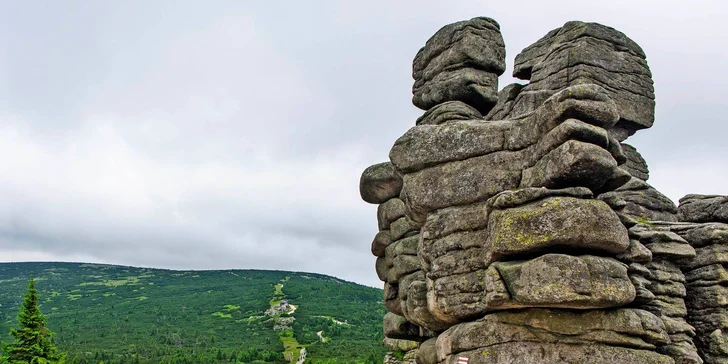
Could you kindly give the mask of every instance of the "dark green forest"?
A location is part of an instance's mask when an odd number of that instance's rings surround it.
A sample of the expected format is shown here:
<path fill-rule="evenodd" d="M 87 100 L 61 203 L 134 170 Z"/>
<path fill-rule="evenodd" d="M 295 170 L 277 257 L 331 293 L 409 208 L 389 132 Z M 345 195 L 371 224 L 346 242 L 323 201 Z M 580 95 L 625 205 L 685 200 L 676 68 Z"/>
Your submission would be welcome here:
<path fill-rule="evenodd" d="M 341 363 L 381 363 L 386 350 L 382 344 L 381 320 L 385 312 L 381 290 L 318 274 L 294 272 L 251 270 L 179 271 L 94 264 L 66 263 L 0 263 L 0 341 L 11 342 L 10 328 L 17 325 L 17 313 L 30 277 L 35 278 L 41 304 L 49 329 L 55 333 L 53 340 L 61 351 L 66 352 L 70 363 L 295 363 L 303 347 L 307 353 L 306 364 Z M 289 311 L 266 313 L 272 306 L 279 306 L 284 299 L 291 305 Z"/>

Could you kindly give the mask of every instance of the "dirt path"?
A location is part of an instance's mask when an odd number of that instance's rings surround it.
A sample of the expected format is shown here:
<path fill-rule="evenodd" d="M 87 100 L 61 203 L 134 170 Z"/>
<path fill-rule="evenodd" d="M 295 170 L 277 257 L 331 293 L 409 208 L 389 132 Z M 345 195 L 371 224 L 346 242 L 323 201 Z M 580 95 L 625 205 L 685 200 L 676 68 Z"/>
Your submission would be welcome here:
<path fill-rule="evenodd" d="M 352 326 L 353 325 L 346 322 L 343 322 L 335 319 L 335 318 L 328 316 L 313 316 L 316 317 L 323 318 L 331 320 L 334 323 L 338 325 L 348 326 Z"/>
<path fill-rule="evenodd" d="M 320 338 L 321 342 L 326 342 L 325 339 L 322 334 L 324 332 L 322 331 L 318 331 L 317 334 L 318 337 Z"/>
<path fill-rule="evenodd" d="M 351 325 L 345 322 L 339 321 L 335 319 L 331 318 L 331 320 L 335 323 L 339 325 L 345 325 L 349 326 Z"/>
<path fill-rule="evenodd" d="M 307 357 L 307 352 L 305 348 L 302 348 L 300 351 L 299 357 L 298 358 L 296 364 L 303 364 L 305 360 Z"/>
<path fill-rule="evenodd" d="M 307 353 L 305 347 L 298 343 L 298 342 L 293 334 L 292 321 L 288 321 L 282 324 L 290 327 L 280 329 L 279 337 L 284 349 L 283 355 L 286 361 L 291 364 L 303 364 L 307 357 Z M 270 302 L 271 308 L 265 313 L 270 315 L 275 320 L 276 324 L 281 323 L 283 319 L 281 317 L 282 314 L 292 315 L 296 311 L 297 306 L 287 303 L 288 310 L 282 310 L 281 302 L 287 298 L 283 291 L 284 285 L 288 278 L 282 280 L 274 286 L 274 292 Z M 290 319 L 295 321 L 295 318 Z M 283 334 L 287 332 L 290 334 Z"/>

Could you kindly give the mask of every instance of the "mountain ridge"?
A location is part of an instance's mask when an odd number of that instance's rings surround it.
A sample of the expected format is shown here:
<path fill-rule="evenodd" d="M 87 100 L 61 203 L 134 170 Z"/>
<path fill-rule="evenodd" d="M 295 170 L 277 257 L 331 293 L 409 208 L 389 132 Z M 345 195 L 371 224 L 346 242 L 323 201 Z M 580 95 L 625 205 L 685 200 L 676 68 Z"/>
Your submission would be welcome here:
<path fill-rule="evenodd" d="M 24 287 L 31 275 L 36 279 L 41 298 L 41 309 L 48 319 L 49 328 L 56 333 L 56 342 L 76 363 L 135 363 L 197 363 L 201 362 L 220 363 L 252 362 L 261 363 L 296 363 L 294 354 L 305 348 L 307 352 L 306 363 L 367 363 L 373 360 L 380 362 L 385 350 L 382 344 L 381 315 L 384 311 L 381 290 L 320 273 L 254 269 L 182 270 L 126 266 L 98 263 L 66 262 L 13 262 L 0 265 L 0 339 L 8 341 L 8 329 L 15 324 L 15 318 Z M 294 311 L 266 315 L 266 311 L 284 299 L 295 307 Z"/>

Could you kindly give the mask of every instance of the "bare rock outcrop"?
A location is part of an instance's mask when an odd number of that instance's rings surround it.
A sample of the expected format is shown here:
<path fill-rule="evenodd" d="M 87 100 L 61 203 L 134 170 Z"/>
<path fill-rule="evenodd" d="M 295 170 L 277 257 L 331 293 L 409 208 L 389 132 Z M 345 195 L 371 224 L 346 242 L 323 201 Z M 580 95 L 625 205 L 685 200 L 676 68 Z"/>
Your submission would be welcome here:
<path fill-rule="evenodd" d="M 492 19 L 481 17 L 444 26 L 420 50 L 413 63 L 413 104 L 426 111 L 393 145 L 387 162 L 372 166 L 362 174 L 360 189 L 363 200 L 377 204 L 378 231 L 371 245 L 378 277 L 384 282 L 384 303 L 390 312 L 384 318 L 385 337 L 417 343 L 417 352 L 410 357 L 420 364 L 456 363 L 461 356 L 471 363 L 680 363 L 727 363 L 728 249 L 728 199 L 721 196 L 686 195 L 679 206 L 648 184 L 649 168 L 637 149 L 622 142 L 637 131 L 654 124 L 654 88 L 645 55 L 639 45 L 615 29 L 594 23 L 568 22 L 522 51 L 516 58 L 513 75 L 530 82 L 510 85 L 498 91 L 497 77 L 505 71 L 505 48 L 498 24 Z"/>
<path fill-rule="evenodd" d="M 709 222 L 699 223 L 686 222 L 666 225 L 669 229 L 687 241 L 694 249 L 696 253 L 695 258 L 682 260 L 680 265 L 685 277 L 685 301 L 688 323 L 695 329 L 695 343 L 706 362 L 710 364 L 728 363 L 728 224 L 720 222 Z M 692 196 L 688 196 L 681 201 L 692 201 Z M 707 209 L 706 213 L 710 214 L 715 210 Z M 690 210 L 695 211 L 695 206 L 691 206 Z M 724 201 L 726 196 L 720 196 Z"/>

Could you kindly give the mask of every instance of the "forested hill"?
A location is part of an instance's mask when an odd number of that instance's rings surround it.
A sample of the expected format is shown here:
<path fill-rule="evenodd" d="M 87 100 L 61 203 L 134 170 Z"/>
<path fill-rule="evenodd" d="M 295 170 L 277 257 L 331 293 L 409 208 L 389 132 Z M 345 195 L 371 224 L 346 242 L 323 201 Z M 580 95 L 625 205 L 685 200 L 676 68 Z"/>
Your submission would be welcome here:
<path fill-rule="evenodd" d="M 0 340 L 10 342 L 9 329 L 16 325 L 16 316 L 30 277 L 34 277 L 41 297 L 41 310 L 47 319 L 49 328 L 56 333 L 54 339 L 60 349 L 68 353 L 72 363 L 295 363 L 303 347 L 307 350 L 306 364 L 327 363 L 381 363 L 384 352 L 381 321 L 386 309 L 381 303 L 383 291 L 318 274 L 259 270 L 179 271 L 94 264 L 64 263 L 0 263 Z"/>

